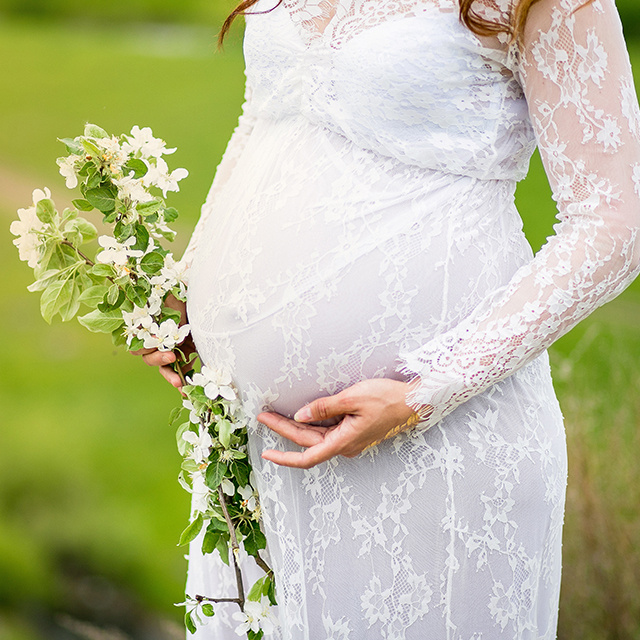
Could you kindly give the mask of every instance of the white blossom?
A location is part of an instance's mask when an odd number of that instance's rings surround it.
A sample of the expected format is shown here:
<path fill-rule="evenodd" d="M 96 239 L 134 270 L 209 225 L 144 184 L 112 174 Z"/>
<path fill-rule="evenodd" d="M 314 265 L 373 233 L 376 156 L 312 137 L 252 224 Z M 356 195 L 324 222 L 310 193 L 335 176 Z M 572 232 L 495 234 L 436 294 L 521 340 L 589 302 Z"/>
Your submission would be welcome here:
<path fill-rule="evenodd" d="M 45 187 L 44 191 L 37 189 L 32 192 L 33 206 L 25 209 L 17 209 L 19 220 L 13 221 L 10 226 L 10 232 L 19 237 L 13 240 L 13 244 L 18 248 L 20 260 L 27 261 L 29 267 L 33 268 L 37 266 L 38 261 L 40 257 L 40 249 L 42 242 L 39 233 L 44 230 L 46 226 L 38 217 L 36 211 L 36 207 L 39 202 L 44 199 L 48 199 L 52 196 L 50 190 Z"/>
<path fill-rule="evenodd" d="M 133 177 L 134 175 L 132 171 L 130 174 L 119 179 L 114 179 L 113 182 L 118 188 L 120 198 L 127 198 L 136 203 L 143 203 L 151 201 L 155 198 L 147 191 L 142 178 L 137 179 Z"/>
<path fill-rule="evenodd" d="M 209 501 L 210 491 L 205 482 L 203 473 L 198 471 L 191 474 L 192 486 L 191 492 L 193 497 L 192 504 L 194 511 L 203 513 L 207 511 L 209 507 Z"/>
<path fill-rule="evenodd" d="M 145 326 L 150 328 L 153 324 L 153 316 L 159 312 L 159 308 L 153 309 L 148 304 L 141 308 L 134 305 L 133 312 L 122 312 L 122 316 L 125 322 L 125 330 L 124 332 L 127 337 L 127 344 L 130 345 L 134 337 L 140 337 L 141 329 Z M 146 331 L 144 335 L 146 336 Z"/>
<path fill-rule="evenodd" d="M 80 160 L 82 160 L 82 156 L 76 155 L 72 155 L 62 158 L 58 158 L 56 161 L 59 167 L 59 173 L 65 178 L 66 188 L 73 189 L 78 185 L 78 181 L 76 171 L 76 163 Z"/>
<path fill-rule="evenodd" d="M 185 398 L 182 403 L 184 408 L 186 408 L 189 412 L 189 420 L 192 424 L 196 424 L 196 425 L 200 424 L 200 418 L 197 413 L 193 404 L 189 400 Z"/>
<path fill-rule="evenodd" d="M 121 147 L 120 140 L 116 137 L 111 137 L 109 138 L 104 138 L 96 139 L 95 142 L 102 150 L 101 159 L 108 165 L 110 170 L 114 173 L 119 173 L 128 159 L 128 155 Z"/>
<path fill-rule="evenodd" d="M 262 596 L 260 602 L 250 601 L 245 602 L 244 612 L 235 612 L 232 617 L 241 623 L 235 630 L 235 633 L 240 636 L 244 635 L 250 630 L 257 633 L 261 628 L 265 634 L 270 634 L 279 625 L 271 609 L 270 601 L 266 596 Z"/>
<path fill-rule="evenodd" d="M 221 482 L 221 487 L 224 493 L 229 497 L 233 497 L 235 493 L 235 487 L 233 483 L 227 478 L 223 478 Z"/>
<path fill-rule="evenodd" d="M 213 442 L 208 430 L 200 426 L 199 429 L 199 433 L 197 434 L 189 430 L 185 431 L 182 436 L 183 440 L 191 444 L 193 448 L 189 457 L 193 459 L 196 463 L 200 465 L 208 458 Z"/>
<path fill-rule="evenodd" d="M 142 179 L 145 187 L 155 186 L 161 189 L 165 198 L 169 191 L 175 192 L 179 191 L 178 182 L 189 175 L 187 170 L 183 168 L 179 168 L 170 173 L 167 163 L 161 158 L 157 158 L 155 165 L 147 162 L 148 167 L 148 171 Z"/>
<path fill-rule="evenodd" d="M 144 347 L 149 349 L 158 348 L 161 342 L 157 335 L 159 327 L 153 320 L 152 316 L 149 316 L 142 320 L 140 329 L 138 330 L 137 337 L 143 341 Z"/>
<path fill-rule="evenodd" d="M 203 386 L 205 395 L 214 401 L 220 396 L 225 399 L 231 401 L 236 399 L 236 394 L 231 386 L 232 380 L 231 376 L 228 372 L 212 369 L 206 366 L 203 366 L 200 373 L 195 373 L 192 379 L 192 384 L 198 386 Z"/>
<path fill-rule="evenodd" d="M 185 260 L 176 261 L 170 253 L 165 258 L 164 265 L 160 273 L 166 280 L 172 282 L 171 288 L 177 284 L 180 286 L 181 291 L 185 291 L 188 284 L 188 266 Z"/>
<path fill-rule="evenodd" d="M 187 324 L 180 326 L 172 319 L 167 319 L 160 324 L 156 334 L 159 341 L 158 348 L 161 350 L 172 350 L 188 336 L 190 329 L 189 325 Z"/>
<path fill-rule="evenodd" d="M 120 243 L 111 236 L 99 236 L 98 241 L 99 245 L 105 249 L 96 256 L 96 260 L 101 263 L 122 266 L 126 264 L 129 257 L 141 257 L 144 252 L 139 250 L 134 250 L 130 248 L 136 243 L 136 237 L 129 237 L 124 243 Z"/>
<path fill-rule="evenodd" d="M 242 498 L 242 506 L 246 508 L 250 511 L 255 511 L 258 504 L 256 499 L 257 497 L 257 493 L 252 486 L 248 484 L 243 487 L 238 488 L 238 492 Z"/>
<path fill-rule="evenodd" d="M 122 145 L 123 150 L 128 153 L 136 154 L 139 153 L 142 158 L 159 158 L 163 155 L 168 155 L 174 153 L 176 149 L 167 149 L 164 141 L 154 137 L 151 128 L 145 127 L 141 129 L 136 125 L 132 128 L 130 136 L 125 136 L 126 140 Z"/>

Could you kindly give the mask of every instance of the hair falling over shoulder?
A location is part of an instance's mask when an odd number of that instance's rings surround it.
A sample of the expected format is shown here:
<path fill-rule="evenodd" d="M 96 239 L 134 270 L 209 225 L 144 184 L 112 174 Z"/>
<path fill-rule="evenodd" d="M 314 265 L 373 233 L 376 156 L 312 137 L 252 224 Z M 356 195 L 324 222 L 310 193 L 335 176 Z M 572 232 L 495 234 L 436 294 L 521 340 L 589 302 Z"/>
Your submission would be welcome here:
<path fill-rule="evenodd" d="M 509 24 L 502 21 L 491 21 L 482 17 L 473 9 L 478 0 L 459 0 L 460 6 L 460 20 L 474 33 L 481 36 L 492 36 L 502 33 L 509 33 L 513 42 L 519 39 L 523 32 L 531 7 L 541 0 L 514 0 L 514 7 Z M 269 10 L 261 12 L 251 12 L 247 11 L 259 0 L 242 0 L 226 19 L 222 26 L 218 39 L 220 47 L 232 24 L 236 17 L 250 13 L 268 13 L 281 4 L 283 0 L 281 0 Z M 585 0 L 584 5 L 590 4 L 595 0 Z M 490 4 L 494 0 L 489 0 Z"/>

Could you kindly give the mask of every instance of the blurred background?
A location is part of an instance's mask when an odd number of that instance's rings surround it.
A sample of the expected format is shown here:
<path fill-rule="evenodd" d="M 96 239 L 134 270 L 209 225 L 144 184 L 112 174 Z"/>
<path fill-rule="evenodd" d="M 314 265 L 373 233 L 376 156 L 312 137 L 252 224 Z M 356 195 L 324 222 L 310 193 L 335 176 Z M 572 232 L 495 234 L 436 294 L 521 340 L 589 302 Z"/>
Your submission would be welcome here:
<path fill-rule="evenodd" d="M 55 138 L 79 136 L 85 122 L 93 122 L 118 135 L 136 124 L 150 127 L 179 151 L 170 158 L 171 167 L 186 166 L 191 175 L 169 202 L 180 209 L 178 255 L 194 225 L 214 171 L 238 115 L 243 89 L 240 29 L 236 29 L 222 53 L 216 52 L 215 35 L 231 5 L 224 0 L 0 0 L 0 256 L 5 292 L 0 298 L 3 335 L 0 375 L 0 640 L 172 640 L 182 638 L 181 610 L 172 606 L 183 599 L 186 562 L 176 542 L 188 516 L 188 497 L 176 482 L 180 461 L 167 417 L 179 397 L 137 359 L 113 348 L 107 336 L 90 334 L 75 322 L 46 325 L 40 316 L 38 296 L 26 291 L 32 271 L 19 261 L 8 228 L 18 207 L 29 205 L 34 187 L 50 186 L 59 205 L 69 198 L 54 161 L 64 150 Z M 563 640 L 618 640 L 640 637 L 640 280 L 614 302 L 601 309 L 553 347 L 551 354 L 557 389 L 566 418 L 570 460 L 570 479 L 564 540 L 564 570 L 559 636 Z M 537 156 L 528 179 L 518 187 L 518 202 L 531 245 L 537 250 L 552 231 L 555 209 Z M 618 0 L 637 77 L 640 82 L 640 1 Z"/>

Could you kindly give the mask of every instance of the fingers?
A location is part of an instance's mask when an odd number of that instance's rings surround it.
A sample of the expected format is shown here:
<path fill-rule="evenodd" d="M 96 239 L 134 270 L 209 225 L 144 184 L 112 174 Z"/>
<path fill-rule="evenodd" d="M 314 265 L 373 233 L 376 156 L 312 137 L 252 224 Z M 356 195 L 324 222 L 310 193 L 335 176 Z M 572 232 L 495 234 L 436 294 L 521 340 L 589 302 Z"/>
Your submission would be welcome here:
<path fill-rule="evenodd" d="M 324 440 L 324 435 L 330 429 L 318 427 L 300 426 L 296 422 L 275 413 L 265 412 L 257 416 L 258 421 L 265 425 L 280 435 L 303 447 L 311 447 L 320 443 Z"/>
<path fill-rule="evenodd" d="M 298 422 L 307 422 L 322 421 L 349 413 L 353 413 L 353 404 L 348 394 L 343 391 L 337 395 L 320 398 L 301 408 L 294 416 L 294 420 Z"/>
<path fill-rule="evenodd" d="M 176 388 L 180 390 L 182 389 L 182 382 L 179 375 L 169 366 L 162 366 L 158 368 L 160 373 L 166 381 Z"/>
<path fill-rule="evenodd" d="M 341 450 L 341 443 L 328 439 L 324 439 L 321 443 L 312 446 L 302 452 L 286 452 L 275 450 L 267 450 L 262 453 L 262 458 L 270 461 L 282 466 L 304 469 L 308 469 L 330 459 L 335 456 L 340 454 Z"/>
<path fill-rule="evenodd" d="M 300 446 L 309 448 L 302 452 L 286 452 L 275 450 L 267 450 L 263 452 L 262 457 L 279 465 L 296 468 L 307 469 L 326 461 L 335 456 L 340 455 L 347 457 L 356 457 L 366 445 L 354 441 L 352 429 L 352 418 L 348 415 L 340 425 L 328 428 L 311 426 L 299 426 L 296 422 L 274 413 L 263 413 L 258 416 L 258 420 L 276 432 Z"/>

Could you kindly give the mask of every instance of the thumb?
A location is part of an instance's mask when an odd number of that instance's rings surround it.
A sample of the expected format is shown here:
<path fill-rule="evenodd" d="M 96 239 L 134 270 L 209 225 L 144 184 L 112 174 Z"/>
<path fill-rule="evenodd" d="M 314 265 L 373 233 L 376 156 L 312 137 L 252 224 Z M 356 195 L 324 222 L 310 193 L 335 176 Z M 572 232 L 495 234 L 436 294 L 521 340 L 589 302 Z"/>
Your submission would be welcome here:
<path fill-rule="evenodd" d="M 349 413 L 349 407 L 350 403 L 346 402 L 344 391 L 334 396 L 322 397 L 302 407 L 294 416 L 295 421 L 304 423 L 309 422 L 322 421 Z"/>

